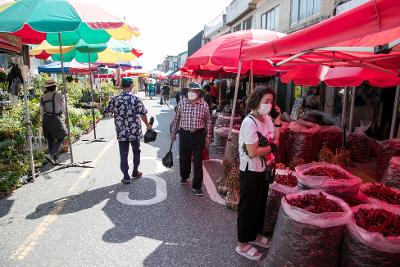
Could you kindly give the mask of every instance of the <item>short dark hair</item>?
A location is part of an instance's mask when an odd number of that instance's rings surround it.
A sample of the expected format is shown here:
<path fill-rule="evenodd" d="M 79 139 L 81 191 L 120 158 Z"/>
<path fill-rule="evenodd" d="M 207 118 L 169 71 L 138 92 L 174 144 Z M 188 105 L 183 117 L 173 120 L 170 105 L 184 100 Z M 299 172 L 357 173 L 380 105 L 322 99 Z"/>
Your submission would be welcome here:
<path fill-rule="evenodd" d="M 56 90 L 57 86 L 55 85 L 51 86 L 49 86 L 45 88 L 46 92 L 52 92 Z"/>
<path fill-rule="evenodd" d="M 276 97 L 275 93 L 273 89 L 269 87 L 263 86 L 259 85 L 261 86 L 256 86 L 253 91 L 248 100 L 248 108 L 252 110 L 256 109 L 259 107 L 261 100 L 264 96 L 265 95 L 269 94 L 273 95 L 273 104 L 275 104 Z"/>

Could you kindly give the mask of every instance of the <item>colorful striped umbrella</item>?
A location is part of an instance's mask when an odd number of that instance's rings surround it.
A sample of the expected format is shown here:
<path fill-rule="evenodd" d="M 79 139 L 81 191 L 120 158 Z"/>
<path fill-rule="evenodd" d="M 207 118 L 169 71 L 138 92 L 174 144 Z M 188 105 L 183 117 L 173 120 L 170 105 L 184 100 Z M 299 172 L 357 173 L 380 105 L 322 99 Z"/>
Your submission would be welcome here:
<path fill-rule="evenodd" d="M 53 45 L 59 45 L 58 36 L 60 32 L 63 45 L 73 45 L 77 43 L 82 39 L 87 43 L 105 43 L 112 37 L 120 40 L 129 39 L 140 34 L 138 29 L 128 24 L 98 7 L 85 3 L 66 0 L 20 0 L 18 1 L 4 1 L 0 8 L 0 32 L 8 32 L 21 37 L 23 43 L 30 44 L 39 44 L 46 40 Z"/>

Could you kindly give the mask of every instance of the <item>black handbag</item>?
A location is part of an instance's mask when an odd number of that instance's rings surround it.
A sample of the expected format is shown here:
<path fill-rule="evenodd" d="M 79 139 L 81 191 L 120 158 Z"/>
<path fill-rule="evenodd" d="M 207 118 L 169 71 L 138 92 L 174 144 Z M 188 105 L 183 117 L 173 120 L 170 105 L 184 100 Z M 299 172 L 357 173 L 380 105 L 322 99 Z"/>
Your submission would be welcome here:
<path fill-rule="evenodd" d="M 173 155 L 172 151 L 173 141 L 171 141 L 170 149 L 169 150 L 162 160 L 162 164 L 166 167 L 169 168 L 173 167 Z"/>

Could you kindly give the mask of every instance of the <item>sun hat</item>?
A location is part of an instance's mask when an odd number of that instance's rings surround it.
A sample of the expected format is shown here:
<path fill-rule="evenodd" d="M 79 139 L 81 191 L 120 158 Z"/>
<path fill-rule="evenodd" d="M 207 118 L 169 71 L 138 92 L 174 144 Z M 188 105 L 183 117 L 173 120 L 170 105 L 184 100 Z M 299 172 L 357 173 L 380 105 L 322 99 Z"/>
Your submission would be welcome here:
<path fill-rule="evenodd" d="M 45 82 L 44 87 L 46 88 L 54 86 L 57 86 L 57 84 L 55 80 L 51 78 L 49 80 L 48 78 Z"/>
<path fill-rule="evenodd" d="M 200 84 L 192 82 L 190 82 L 188 86 L 188 89 L 193 90 L 201 90 L 203 89 Z"/>

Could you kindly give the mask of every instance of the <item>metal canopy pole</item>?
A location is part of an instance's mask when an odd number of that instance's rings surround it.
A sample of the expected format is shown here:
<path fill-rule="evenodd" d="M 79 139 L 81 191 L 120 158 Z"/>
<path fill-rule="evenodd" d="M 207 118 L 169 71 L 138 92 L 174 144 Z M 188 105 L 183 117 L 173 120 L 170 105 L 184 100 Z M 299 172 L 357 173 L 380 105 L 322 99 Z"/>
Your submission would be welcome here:
<path fill-rule="evenodd" d="M 351 91 L 351 102 L 350 113 L 349 128 L 349 132 L 353 132 L 354 120 L 354 113 L 355 99 L 356 91 L 356 87 L 353 87 Z"/>
<path fill-rule="evenodd" d="M 251 61 L 250 66 L 251 67 L 250 70 L 251 73 L 249 74 L 251 75 L 250 80 L 250 84 L 251 88 L 250 89 L 250 93 L 253 93 L 254 87 L 254 72 L 253 65 L 253 61 Z"/>
<path fill-rule="evenodd" d="M 232 107 L 232 112 L 230 120 L 230 125 L 228 135 L 228 141 L 227 145 L 228 145 L 229 141 L 230 143 L 232 131 L 234 119 L 235 114 L 236 110 L 236 105 L 238 93 L 240 83 L 240 79 L 242 66 L 242 61 L 239 61 L 238 70 L 237 77 L 236 75 L 236 80 L 234 96 Z"/>
<path fill-rule="evenodd" d="M 398 104 L 400 92 L 400 86 L 399 84 L 396 88 L 396 92 L 394 102 L 392 117 L 391 127 L 390 134 L 390 139 L 393 139 L 394 135 L 395 127 L 396 123 L 396 119 L 398 107 Z M 400 134 L 399 132 L 398 135 Z"/>
<path fill-rule="evenodd" d="M 346 148 L 347 143 L 346 136 L 347 132 L 346 129 L 347 111 L 347 106 L 348 92 L 347 87 L 344 87 L 343 99 L 342 116 L 342 125 L 343 131 L 344 137 L 343 135 L 344 141 L 344 145 Z"/>
<path fill-rule="evenodd" d="M 218 104 L 219 102 L 219 109 L 218 107 L 219 111 L 221 109 L 222 95 L 222 76 L 220 73 L 219 78 L 219 82 L 220 80 L 219 87 L 219 99 Z"/>

